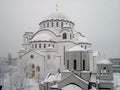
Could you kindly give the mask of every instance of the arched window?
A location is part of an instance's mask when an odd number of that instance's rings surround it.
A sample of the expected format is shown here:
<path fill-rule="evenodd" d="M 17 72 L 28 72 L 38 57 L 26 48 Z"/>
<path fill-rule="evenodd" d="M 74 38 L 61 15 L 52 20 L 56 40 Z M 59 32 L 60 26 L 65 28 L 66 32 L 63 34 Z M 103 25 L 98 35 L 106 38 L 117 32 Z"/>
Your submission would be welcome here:
<path fill-rule="evenodd" d="M 70 34 L 70 39 L 72 39 L 72 34 Z"/>
<path fill-rule="evenodd" d="M 57 22 L 56 22 L 56 26 L 57 28 L 59 23 Z"/>
<path fill-rule="evenodd" d="M 67 60 L 67 69 L 69 69 L 69 60 Z"/>
<path fill-rule="evenodd" d="M 54 49 L 54 44 L 52 45 L 53 47 Z"/>
<path fill-rule="evenodd" d="M 73 63 L 74 67 L 73 65 L 75 71 L 77 68 L 77 61 L 75 59 Z"/>
<path fill-rule="evenodd" d="M 39 48 L 41 48 L 41 44 L 39 44 Z"/>
<path fill-rule="evenodd" d="M 45 23 L 43 23 L 43 27 L 45 28 Z"/>
<path fill-rule="evenodd" d="M 63 39 L 67 39 L 67 34 L 65 33 L 63 33 Z"/>
<path fill-rule="evenodd" d="M 83 60 L 83 70 L 85 70 L 85 60 Z"/>
<path fill-rule="evenodd" d="M 35 57 L 32 55 L 29 57 L 32 59 Z"/>
<path fill-rule="evenodd" d="M 49 27 L 49 22 L 47 22 L 47 27 Z"/>
<path fill-rule="evenodd" d="M 46 48 L 46 44 L 44 44 L 44 48 Z"/>
<path fill-rule="evenodd" d="M 33 63 L 32 65 L 32 69 L 36 68 L 35 67 Z"/>
<path fill-rule="evenodd" d="M 83 45 L 80 46 L 83 48 Z"/>
<path fill-rule="evenodd" d="M 50 44 L 48 44 L 48 47 L 50 47 Z"/>
<path fill-rule="evenodd" d="M 103 67 L 103 73 L 104 75 L 107 74 L 107 70 L 106 67 Z"/>
<path fill-rule="evenodd" d="M 87 47 L 88 46 L 85 46 L 85 50 Z"/>
<path fill-rule="evenodd" d="M 53 28 L 54 24 L 52 21 L 52 26 Z"/>
<path fill-rule="evenodd" d="M 35 48 L 37 48 L 37 44 L 35 44 Z"/>
<path fill-rule="evenodd" d="M 38 65 L 36 68 L 36 71 L 40 72 L 40 67 Z"/>
<path fill-rule="evenodd" d="M 61 27 L 63 27 L 63 22 L 61 22 Z"/>

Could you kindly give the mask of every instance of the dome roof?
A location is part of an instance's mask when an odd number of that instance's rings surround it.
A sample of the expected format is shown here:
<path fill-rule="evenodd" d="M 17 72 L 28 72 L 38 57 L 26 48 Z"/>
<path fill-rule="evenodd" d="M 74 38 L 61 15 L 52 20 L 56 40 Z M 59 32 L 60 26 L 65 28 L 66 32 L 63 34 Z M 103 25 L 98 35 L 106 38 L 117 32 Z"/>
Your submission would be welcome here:
<path fill-rule="evenodd" d="M 67 16 L 62 13 L 58 12 L 56 12 L 52 14 L 45 18 L 45 20 L 57 19 L 62 20 L 70 20 Z"/>
<path fill-rule="evenodd" d="M 48 34 L 40 34 L 35 36 L 34 36 L 32 40 L 33 41 L 51 41 L 52 40 L 52 36 L 51 36 Z"/>
<path fill-rule="evenodd" d="M 78 45 L 77 45 L 73 47 L 68 50 L 67 51 L 67 52 L 78 51 L 87 51 L 85 49 Z"/>
<path fill-rule="evenodd" d="M 112 64 L 108 59 L 104 59 L 100 61 L 96 64 L 101 64 L 99 65 L 104 64 L 102 65 Z"/>
<path fill-rule="evenodd" d="M 80 36 L 78 38 L 78 42 L 85 43 L 90 43 L 88 39 L 86 37 Z"/>

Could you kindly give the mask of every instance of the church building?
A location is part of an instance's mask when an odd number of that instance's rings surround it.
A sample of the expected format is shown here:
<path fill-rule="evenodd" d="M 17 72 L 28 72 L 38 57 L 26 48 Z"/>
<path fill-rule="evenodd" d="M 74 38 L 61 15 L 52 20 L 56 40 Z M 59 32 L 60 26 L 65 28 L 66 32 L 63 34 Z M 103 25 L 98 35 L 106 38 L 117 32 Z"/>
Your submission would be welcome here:
<path fill-rule="evenodd" d="M 41 90 L 68 90 L 66 89 L 74 86 L 77 90 L 97 90 L 95 89 L 102 90 L 112 90 L 113 86 L 112 79 L 113 81 L 112 67 L 112 63 L 108 61 L 102 62 L 97 62 L 96 57 L 98 57 L 94 55 L 94 51 L 92 49 L 92 44 L 86 38 L 86 37 L 76 30 L 75 29 L 75 23 L 70 19 L 63 14 L 59 12 L 55 12 L 44 19 L 39 23 L 39 30 L 36 32 L 26 32 L 23 36 L 23 42 L 22 47 L 19 51 L 18 54 L 19 58 L 25 65 L 24 70 L 24 74 L 25 78 L 31 78 L 38 79 L 42 80 L 41 85 Z"/>

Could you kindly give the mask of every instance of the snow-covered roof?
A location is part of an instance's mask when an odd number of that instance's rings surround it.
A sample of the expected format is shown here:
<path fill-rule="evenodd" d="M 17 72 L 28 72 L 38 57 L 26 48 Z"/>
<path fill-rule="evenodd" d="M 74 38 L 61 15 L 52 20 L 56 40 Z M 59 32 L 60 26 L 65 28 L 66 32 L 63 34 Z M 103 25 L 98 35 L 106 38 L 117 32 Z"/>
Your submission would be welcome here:
<path fill-rule="evenodd" d="M 78 42 L 81 43 L 90 43 L 90 42 L 86 37 L 80 36 L 78 38 Z"/>
<path fill-rule="evenodd" d="M 59 19 L 60 20 L 70 20 L 67 16 L 60 12 L 56 12 L 54 13 L 53 13 L 46 17 L 44 20 Z"/>
<path fill-rule="evenodd" d="M 72 71 L 66 70 L 61 71 L 64 72 L 70 72 Z"/>
<path fill-rule="evenodd" d="M 100 61 L 96 64 L 104 64 L 104 65 L 108 64 L 112 64 L 108 59 L 104 59 Z"/>
<path fill-rule="evenodd" d="M 78 86 L 74 84 L 70 84 L 62 88 L 62 90 L 84 90 L 82 89 Z"/>
<path fill-rule="evenodd" d="M 25 48 L 20 48 L 20 51 L 25 51 Z"/>
<path fill-rule="evenodd" d="M 52 74 L 47 75 L 47 76 L 43 82 L 47 82 L 60 81 L 61 79 L 61 73 L 58 73 L 54 75 Z"/>
<path fill-rule="evenodd" d="M 76 51 L 87 51 L 85 49 L 78 45 L 77 45 L 73 47 L 68 50 L 67 51 L 67 52 Z"/>
<path fill-rule="evenodd" d="M 48 34 L 42 33 L 44 34 L 40 34 L 33 37 L 32 41 L 51 41 L 52 40 L 52 36 L 51 36 Z"/>

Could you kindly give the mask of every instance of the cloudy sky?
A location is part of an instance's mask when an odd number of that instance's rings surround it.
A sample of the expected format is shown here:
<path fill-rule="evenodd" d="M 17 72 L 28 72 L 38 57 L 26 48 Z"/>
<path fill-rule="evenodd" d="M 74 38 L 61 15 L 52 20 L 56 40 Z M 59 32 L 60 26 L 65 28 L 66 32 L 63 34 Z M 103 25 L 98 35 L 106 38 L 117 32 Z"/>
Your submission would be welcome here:
<path fill-rule="evenodd" d="M 84 35 L 91 41 L 93 46 L 93 50 L 97 50 L 101 52 L 103 56 L 108 57 L 106 58 L 115 57 L 120 57 L 120 7 L 120 0 L 0 0 L 0 57 L 7 57 L 7 53 L 11 53 L 13 57 L 17 57 L 17 52 L 21 46 L 23 40 L 23 36 L 24 32 L 30 31 L 35 32 L 39 29 L 39 23 L 42 19 L 55 12 L 56 12 L 56 4 L 60 5 L 59 6 L 59 12 L 62 12 L 74 21 L 76 30 L 81 32 Z"/>

